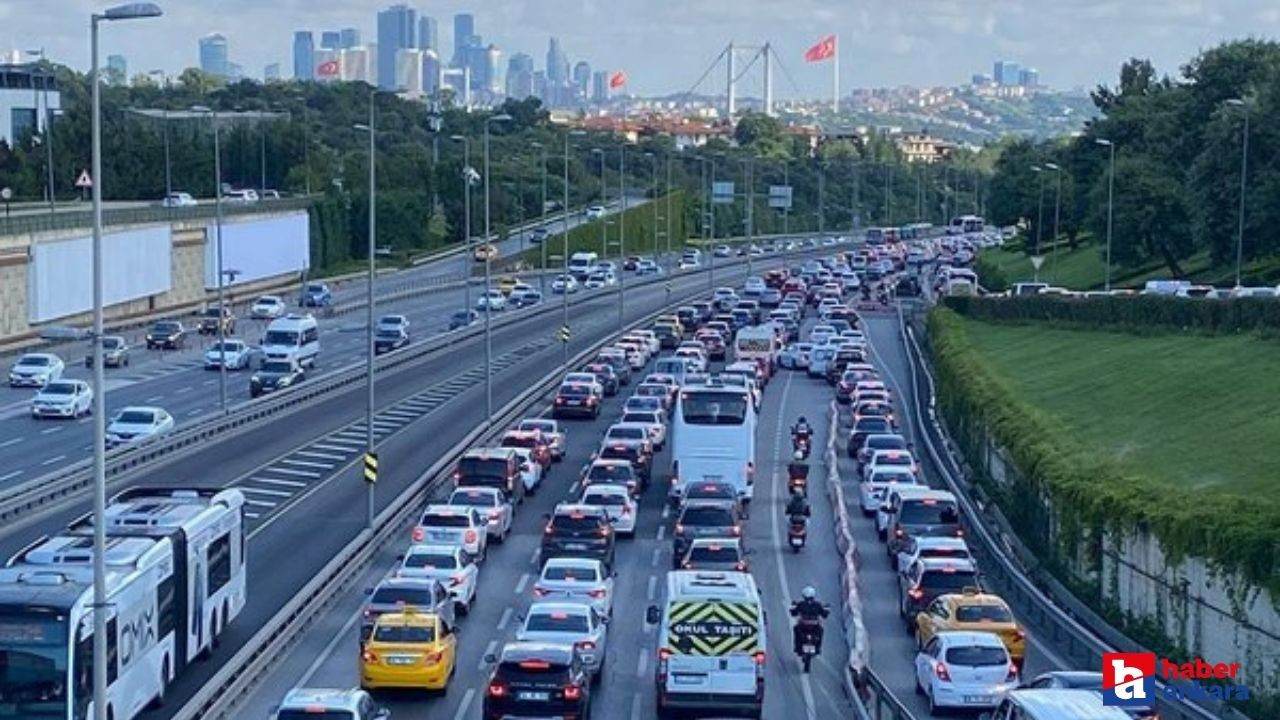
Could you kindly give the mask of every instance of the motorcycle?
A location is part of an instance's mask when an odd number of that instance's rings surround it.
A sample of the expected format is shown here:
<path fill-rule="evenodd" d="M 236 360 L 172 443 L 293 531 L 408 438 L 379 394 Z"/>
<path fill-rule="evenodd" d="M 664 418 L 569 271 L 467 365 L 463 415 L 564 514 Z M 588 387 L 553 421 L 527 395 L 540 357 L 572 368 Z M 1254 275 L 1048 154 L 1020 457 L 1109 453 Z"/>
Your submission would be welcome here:
<path fill-rule="evenodd" d="M 807 459 L 810 453 L 811 445 L 810 435 L 806 433 L 797 433 L 792 436 L 793 444 L 793 452 L 800 452 L 802 459 Z"/>
<path fill-rule="evenodd" d="M 803 669 L 806 674 L 810 672 L 812 659 L 820 653 L 823 631 L 820 620 L 808 620 L 800 617 L 796 624 L 797 631 L 800 633 L 799 654 Z"/>
<path fill-rule="evenodd" d="M 807 498 L 807 478 L 809 467 L 806 463 L 795 462 L 788 464 L 788 491 L 793 492 L 798 488 Z"/>
<path fill-rule="evenodd" d="M 805 545 L 807 534 L 807 522 L 805 516 L 800 514 L 795 514 L 790 517 L 788 531 L 788 544 L 792 548 L 793 552 L 798 553 Z"/>

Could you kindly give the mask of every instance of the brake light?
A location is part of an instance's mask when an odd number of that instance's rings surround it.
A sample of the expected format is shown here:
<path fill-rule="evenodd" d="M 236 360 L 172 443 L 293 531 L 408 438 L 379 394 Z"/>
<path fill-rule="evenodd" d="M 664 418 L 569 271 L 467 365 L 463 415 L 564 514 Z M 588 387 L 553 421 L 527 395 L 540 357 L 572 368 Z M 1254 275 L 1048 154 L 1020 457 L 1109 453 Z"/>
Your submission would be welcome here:
<path fill-rule="evenodd" d="M 374 664 L 378 663 L 379 659 L 377 654 L 369 650 L 366 649 L 362 651 L 362 660 L 368 664 Z"/>
<path fill-rule="evenodd" d="M 603 589 L 596 589 L 588 592 L 587 594 L 591 597 L 597 599 L 604 598 L 607 592 Z"/>
<path fill-rule="evenodd" d="M 731 531 L 734 536 L 741 536 L 741 527 L 735 523 Z"/>
<path fill-rule="evenodd" d="M 461 480 L 462 474 L 460 469 L 455 469 L 452 474 L 454 480 L 456 481 Z"/>
<path fill-rule="evenodd" d="M 580 650 L 588 651 L 596 649 L 595 643 L 591 641 L 581 641 L 576 643 L 576 647 Z"/>
<path fill-rule="evenodd" d="M 1011 681 L 1016 679 L 1018 675 L 1018 669 L 1016 665 L 1011 661 L 1008 666 L 1008 670 L 1007 681 Z"/>
<path fill-rule="evenodd" d="M 466 578 L 464 574 L 459 574 L 452 577 L 450 583 L 450 587 L 456 587 L 460 585 L 464 582 Z"/>
<path fill-rule="evenodd" d="M 740 572 L 746 572 L 746 564 L 743 562 L 738 562 L 735 566 L 736 570 Z"/>
<path fill-rule="evenodd" d="M 935 665 L 935 673 L 939 681 L 946 682 L 950 682 L 951 680 L 948 669 L 945 664 L 941 662 L 937 662 Z"/>
<path fill-rule="evenodd" d="M 562 397 L 558 396 L 555 399 L 555 404 L 560 405 L 562 405 L 565 401 L 566 400 Z"/>
<path fill-rule="evenodd" d="M 684 535 L 684 526 L 678 523 L 675 527 L 675 535 Z"/>
<path fill-rule="evenodd" d="M 497 698 L 505 697 L 507 693 L 507 689 L 506 685 L 497 681 L 489 683 L 487 691 L 489 696 Z"/>
<path fill-rule="evenodd" d="M 631 515 L 631 510 L 629 506 L 624 505 L 621 510 L 621 515 L 625 517 Z"/>
<path fill-rule="evenodd" d="M 900 538 L 904 537 L 904 531 L 900 528 L 896 528 L 895 531 L 895 537 Z"/>
<path fill-rule="evenodd" d="M 913 587 L 908 591 L 908 595 L 912 598 L 916 600 L 920 600 L 924 595 L 923 590 L 918 587 Z"/>
<path fill-rule="evenodd" d="M 550 593 L 550 591 L 540 587 L 535 586 L 533 589 L 533 593 L 535 597 L 542 598 L 548 596 Z"/>
<path fill-rule="evenodd" d="M 961 528 L 957 528 L 956 531 L 956 536 L 959 537 L 963 537 L 964 535 L 964 530 Z"/>
<path fill-rule="evenodd" d="M 421 542 L 425 537 L 425 530 L 421 527 L 415 527 L 412 533 L 412 538 L 414 542 Z"/>
<path fill-rule="evenodd" d="M 581 688 L 576 685 L 566 685 L 563 690 L 563 696 L 565 700 L 577 701 L 581 699 Z"/>
<path fill-rule="evenodd" d="M 553 529 L 550 523 L 544 528 L 544 533 L 549 535 L 553 533 Z"/>
<path fill-rule="evenodd" d="M 526 660 L 518 663 L 519 667 L 523 669 L 538 670 L 546 670 L 550 668 L 550 664 L 548 662 L 539 660 Z"/>
<path fill-rule="evenodd" d="M 764 651 L 758 651 L 753 654 L 753 660 L 757 666 L 761 666 L 765 665 L 766 655 Z"/>
<path fill-rule="evenodd" d="M 478 537 L 476 531 L 473 529 L 467 529 L 464 534 L 464 542 L 469 544 L 477 541 Z"/>
<path fill-rule="evenodd" d="M 422 662 L 427 665 L 432 665 L 440 662 L 443 656 L 442 652 L 437 651 L 433 652 L 430 652 L 425 655 Z"/>
<path fill-rule="evenodd" d="M 488 514 L 488 518 L 492 520 L 496 520 L 500 518 L 502 514 L 500 510 L 491 510 Z"/>
<path fill-rule="evenodd" d="M 660 648 L 658 652 L 658 658 L 659 662 L 667 662 L 673 654 L 671 650 L 667 648 Z"/>
<path fill-rule="evenodd" d="M 1024 630 L 1020 628 L 1015 630 L 1015 634 L 1018 639 L 1025 639 L 1026 634 Z"/>

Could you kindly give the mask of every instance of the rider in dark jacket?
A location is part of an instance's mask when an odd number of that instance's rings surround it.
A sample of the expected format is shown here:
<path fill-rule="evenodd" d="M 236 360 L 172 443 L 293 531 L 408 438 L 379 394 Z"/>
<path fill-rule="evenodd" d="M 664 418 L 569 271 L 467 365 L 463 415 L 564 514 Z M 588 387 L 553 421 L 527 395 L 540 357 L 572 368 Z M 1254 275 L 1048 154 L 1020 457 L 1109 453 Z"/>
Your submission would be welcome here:
<path fill-rule="evenodd" d="M 801 653 L 802 641 L 806 635 L 811 635 L 820 654 L 823 634 L 822 622 L 829 614 L 829 610 L 817 600 L 816 590 L 811 586 L 806 586 L 802 592 L 802 600 L 793 603 L 790 610 L 791 616 L 797 619 L 793 629 L 793 651 L 797 654 Z"/>

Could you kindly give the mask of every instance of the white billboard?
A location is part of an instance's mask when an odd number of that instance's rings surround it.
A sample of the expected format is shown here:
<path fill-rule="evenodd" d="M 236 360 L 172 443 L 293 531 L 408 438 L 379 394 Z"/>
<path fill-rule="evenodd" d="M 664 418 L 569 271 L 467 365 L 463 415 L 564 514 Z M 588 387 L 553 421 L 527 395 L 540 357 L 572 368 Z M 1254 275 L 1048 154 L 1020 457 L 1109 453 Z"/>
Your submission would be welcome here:
<path fill-rule="evenodd" d="M 234 271 L 234 282 L 228 274 L 227 284 L 238 284 L 300 272 L 309 267 L 309 214 L 304 211 L 281 216 L 232 222 L 224 220 L 222 231 L 222 267 L 225 274 Z M 217 227 L 211 224 L 207 229 L 207 241 L 205 247 L 205 284 L 208 289 L 217 288 Z"/>
<path fill-rule="evenodd" d="M 28 323 L 40 323 L 88 312 L 93 308 L 92 251 L 92 236 L 86 235 L 65 240 L 35 243 L 31 249 L 31 261 L 28 267 Z M 172 285 L 171 230 L 167 224 L 104 234 L 102 256 L 104 305 L 109 306 L 167 292 Z"/>

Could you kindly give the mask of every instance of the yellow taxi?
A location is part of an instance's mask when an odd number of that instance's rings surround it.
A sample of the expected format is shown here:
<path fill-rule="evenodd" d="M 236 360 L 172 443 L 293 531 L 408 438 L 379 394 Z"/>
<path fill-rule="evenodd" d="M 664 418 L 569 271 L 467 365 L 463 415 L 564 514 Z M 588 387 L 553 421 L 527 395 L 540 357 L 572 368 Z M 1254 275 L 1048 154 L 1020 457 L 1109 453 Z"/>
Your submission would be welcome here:
<path fill-rule="evenodd" d="M 397 688 L 401 689 L 444 690 L 455 672 L 457 643 L 455 629 L 437 614 L 420 612 L 406 606 L 399 612 L 382 614 L 377 620 L 368 639 L 361 648 L 361 688 L 367 690 Z"/>
<path fill-rule="evenodd" d="M 497 281 L 498 289 L 505 295 L 509 296 L 515 287 L 518 285 L 519 281 L 517 278 L 510 276 L 503 276 Z"/>
<path fill-rule="evenodd" d="M 972 588 L 966 588 L 963 593 L 942 594 L 916 616 L 916 637 L 919 647 L 923 647 L 938 633 L 944 631 L 989 631 L 1000 636 L 1014 663 L 1021 668 L 1025 655 L 1025 632 L 1016 621 L 1007 603 L 997 595 L 979 592 Z"/>
<path fill-rule="evenodd" d="M 498 251 L 496 247 L 489 243 L 483 243 L 476 246 L 473 252 L 473 257 L 476 262 L 482 262 L 489 260 L 497 259 L 498 255 Z"/>

